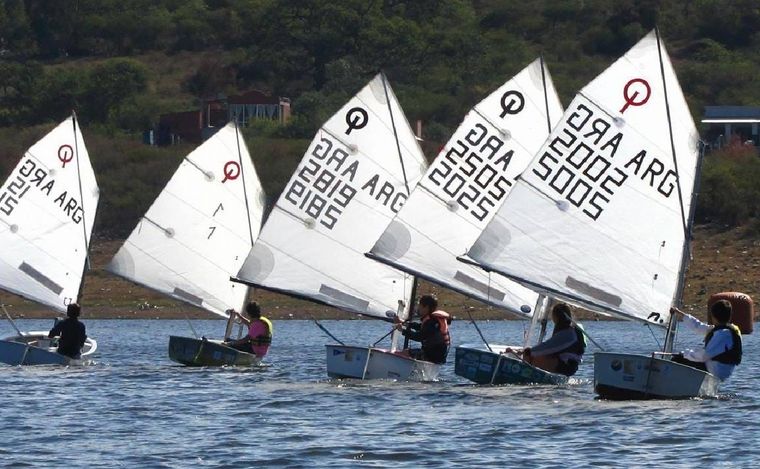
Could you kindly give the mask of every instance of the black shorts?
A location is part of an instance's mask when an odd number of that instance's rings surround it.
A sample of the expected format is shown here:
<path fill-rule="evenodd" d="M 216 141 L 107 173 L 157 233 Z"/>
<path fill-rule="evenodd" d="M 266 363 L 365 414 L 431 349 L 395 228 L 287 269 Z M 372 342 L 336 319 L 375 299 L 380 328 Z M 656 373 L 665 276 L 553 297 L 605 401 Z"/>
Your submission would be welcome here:
<path fill-rule="evenodd" d="M 569 360 L 565 362 L 560 359 L 557 366 L 556 372 L 563 375 L 568 376 L 568 377 L 574 375 L 577 371 L 580 363 L 574 360 Z"/>

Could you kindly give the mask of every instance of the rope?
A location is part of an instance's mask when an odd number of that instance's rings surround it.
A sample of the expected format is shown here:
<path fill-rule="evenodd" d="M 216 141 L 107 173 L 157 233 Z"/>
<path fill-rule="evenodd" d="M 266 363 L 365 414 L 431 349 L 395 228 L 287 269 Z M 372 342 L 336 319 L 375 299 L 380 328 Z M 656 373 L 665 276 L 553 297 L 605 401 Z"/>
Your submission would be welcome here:
<path fill-rule="evenodd" d="M 484 336 L 472 317 L 471 313 L 468 310 L 467 313 L 471 322 L 475 328 L 485 345 L 490 352 L 494 352 L 493 351 Z"/>
<path fill-rule="evenodd" d="M 333 340 L 340 344 L 345 346 L 345 343 L 338 339 L 323 326 L 314 318 L 312 318 L 312 319 L 317 326 L 327 335 Z"/>

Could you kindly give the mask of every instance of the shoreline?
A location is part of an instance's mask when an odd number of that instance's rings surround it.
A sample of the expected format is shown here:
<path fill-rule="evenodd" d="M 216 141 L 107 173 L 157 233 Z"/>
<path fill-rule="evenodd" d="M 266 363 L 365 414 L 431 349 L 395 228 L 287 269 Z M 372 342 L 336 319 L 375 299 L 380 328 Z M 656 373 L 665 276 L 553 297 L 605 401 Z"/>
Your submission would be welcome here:
<path fill-rule="evenodd" d="M 692 247 L 693 259 L 686 274 L 682 310 L 700 318 L 706 317 L 706 304 L 710 294 L 722 291 L 739 291 L 760 299 L 760 238 L 748 236 L 745 228 L 727 229 L 718 225 L 695 225 Z M 92 268 L 86 273 L 82 295 L 82 319 L 213 319 L 221 317 L 198 308 L 184 305 L 153 291 L 131 283 L 107 272 L 105 268 L 123 241 L 95 238 L 91 246 L 90 255 Z M 265 316 L 275 320 L 302 319 L 366 320 L 371 319 L 322 305 L 259 289 L 251 289 L 248 297 L 258 302 Z M 522 320 L 516 316 L 423 280 L 419 282 L 418 294 L 435 294 L 438 298 L 441 309 L 447 311 L 458 321 L 468 321 L 471 314 L 474 320 Z M 60 317 L 66 315 L 0 290 L 0 301 L 14 318 L 42 319 Z M 618 320 L 575 308 L 574 315 L 580 320 Z"/>

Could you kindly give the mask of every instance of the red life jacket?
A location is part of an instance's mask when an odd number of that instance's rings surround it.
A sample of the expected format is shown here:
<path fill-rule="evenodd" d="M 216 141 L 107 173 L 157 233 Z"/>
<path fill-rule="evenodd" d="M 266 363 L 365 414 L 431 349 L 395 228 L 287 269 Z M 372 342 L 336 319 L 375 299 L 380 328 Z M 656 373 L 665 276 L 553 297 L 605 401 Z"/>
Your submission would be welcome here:
<path fill-rule="evenodd" d="M 424 326 L 425 323 L 430 320 L 434 320 L 438 322 L 438 327 L 441 334 L 444 342 L 446 346 L 450 346 L 450 336 L 448 324 L 451 322 L 451 316 L 446 312 L 441 310 L 437 310 L 429 314 L 424 317 L 421 322 L 421 326 Z"/>

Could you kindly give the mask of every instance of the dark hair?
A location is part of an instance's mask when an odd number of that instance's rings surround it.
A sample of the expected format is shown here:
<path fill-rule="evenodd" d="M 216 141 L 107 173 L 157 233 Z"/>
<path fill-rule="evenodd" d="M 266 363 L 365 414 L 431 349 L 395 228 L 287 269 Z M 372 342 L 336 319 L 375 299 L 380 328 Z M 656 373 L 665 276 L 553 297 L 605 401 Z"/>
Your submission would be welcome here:
<path fill-rule="evenodd" d="M 431 312 L 438 310 L 438 302 L 437 298 L 433 295 L 427 294 L 429 295 L 424 295 L 420 297 L 419 302 L 420 306 L 425 306 L 429 308 Z"/>
<path fill-rule="evenodd" d="M 558 322 L 563 325 L 570 325 L 572 321 L 572 313 L 570 307 L 565 303 L 560 303 L 555 305 L 552 309 L 552 314 L 557 316 L 559 320 Z"/>
<path fill-rule="evenodd" d="M 261 316 L 261 311 L 259 305 L 255 302 L 249 302 L 246 306 L 245 310 L 247 314 L 251 317 L 256 318 L 260 318 Z"/>
<path fill-rule="evenodd" d="M 67 316 L 72 318 L 76 318 L 80 316 L 81 310 L 81 306 L 77 303 L 70 303 L 67 307 Z"/>
<path fill-rule="evenodd" d="M 728 323 L 731 318 L 732 310 L 731 303 L 727 300 L 719 300 L 710 307 L 710 313 L 714 320 L 720 323 Z"/>

